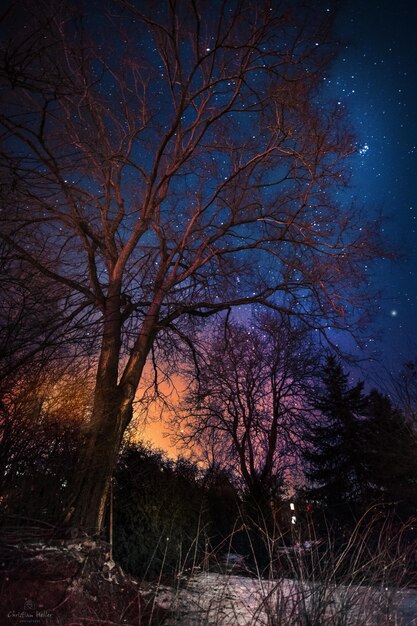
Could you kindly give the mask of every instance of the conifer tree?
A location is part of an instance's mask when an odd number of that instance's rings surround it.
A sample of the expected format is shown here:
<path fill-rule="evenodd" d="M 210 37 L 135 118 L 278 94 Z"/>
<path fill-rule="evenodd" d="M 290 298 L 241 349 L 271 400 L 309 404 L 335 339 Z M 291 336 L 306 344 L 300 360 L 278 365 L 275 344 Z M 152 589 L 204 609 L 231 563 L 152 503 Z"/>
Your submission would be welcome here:
<path fill-rule="evenodd" d="M 317 419 L 307 427 L 307 447 L 303 454 L 306 465 L 306 476 L 309 484 L 304 496 L 318 504 L 333 520 L 346 521 L 366 499 L 367 486 L 366 475 L 366 458 L 363 447 L 362 431 L 364 427 L 362 416 L 365 405 L 362 381 L 350 387 L 348 377 L 339 361 L 333 356 L 328 356 L 320 378 L 319 387 L 313 400 L 313 406 L 317 413 Z"/>
<path fill-rule="evenodd" d="M 372 490 L 373 499 L 395 507 L 398 514 L 407 516 L 416 512 L 415 503 L 417 499 L 417 476 L 416 433 L 412 427 L 407 421 L 403 412 L 393 405 L 389 397 L 373 389 L 367 397 L 366 416 L 366 431 L 364 435 L 367 445 L 367 461 L 369 473 L 369 483 Z"/>

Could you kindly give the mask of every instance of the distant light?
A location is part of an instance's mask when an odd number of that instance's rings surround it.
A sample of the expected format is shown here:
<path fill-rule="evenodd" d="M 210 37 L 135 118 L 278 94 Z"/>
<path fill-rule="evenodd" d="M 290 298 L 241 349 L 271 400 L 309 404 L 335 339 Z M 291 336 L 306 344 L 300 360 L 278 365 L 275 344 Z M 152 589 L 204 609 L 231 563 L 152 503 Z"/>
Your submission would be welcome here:
<path fill-rule="evenodd" d="M 291 518 L 291 524 L 295 525 L 296 523 L 296 517 L 294 514 Z"/>
<path fill-rule="evenodd" d="M 398 315 L 398 311 L 394 309 L 392 310 L 391 310 L 390 314 L 392 317 L 396 317 Z"/>
<path fill-rule="evenodd" d="M 290 505 L 290 510 L 295 510 L 295 506 L 293 502 L 291 502 Z"/>

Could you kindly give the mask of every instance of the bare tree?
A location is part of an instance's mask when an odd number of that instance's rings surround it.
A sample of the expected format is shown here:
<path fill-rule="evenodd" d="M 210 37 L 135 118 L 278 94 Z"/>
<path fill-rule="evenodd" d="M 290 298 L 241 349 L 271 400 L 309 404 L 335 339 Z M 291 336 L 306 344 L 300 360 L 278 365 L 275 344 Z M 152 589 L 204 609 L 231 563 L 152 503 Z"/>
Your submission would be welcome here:
<path fill-rule="evenodd" d="M 66 365 L 58 370 L 54 361 L 50 366 L 44 366 L 41 374 L 36 367 L 32 376 L 27 371 L 5 396 L 0 408 L 0 490 L 1 494 L 0 513 L 7 515 L 14 514 L 18 519 L 30 517 L 32 521 L 41 519 L 50 523 L 59 522 L 65 493 L 65 486 L 68 482 L 78 450 L 82 444 L 90 410 L 91 393 L 82 372 L 73 369 L 69 372 Z"/>
<path fill-rule="evenodd" d="M 97 339 L 98 362 L 90 434 L 71 487 L 72 503 L 68 522 L 92 530 L 101 528 L 110 479 L 124 432 L 132 417 L 132 405 L 149 353 L 172 336 L 185 339 L 185 325 L 190 318 L 202 319 L 234 306 L 261 303 L 304 319 L 312 327 L 353 327 L 353 313 L 360 304 L 364 260 L 376 254 L 365 227 L 336 203 L 335 189 L 347 183 L 343 160 L 354 150 L 354 140 L 344 124 L 342 108 L 320 100 L 320 84 L 334 52 L 329 14 L 318 3 L 216 2 L 185 0 L 164 3 L 109 1 L 101 12 L 90 10 L 88 3 L 52 1 L 13 4 L 2 20 L 5 36 L 1 52 L 1 115 L 2 237 L 14 254 L 54 284 L 67 289 L 66 315 L 88 316 L 91 331 Z"/>
<path fill-rule="evenodd" d="M 310 407 L 306 395 L 317 365 L 317 351 L 303 329 L 290 326 L 276 316 L 263 315 L 258 326 L 250 328 L 235 323 L 219 329 L 213 338 L 199 352 L 199 375 L 197 379 L 190 375 L 190 389 L 179 418 L 176 438 L 211 464 L 219 463 L 223 468 L 233 471 L 255 502 L 261 503 L 278 494 L 283 484 L 285 472 L 292 469 L 301 437 L 301 428 L 305 409 Z"/>
<path fill-rule="evenodd" d="M 415 426 L 417 418 L 417 358 L 404 363 L 400 370 L 394 373 L 391 371 L 387 371 L 387 380 L 386 387 L 388 394 L 403 413 L 410 425 Z"/>
<path fill-rule="evenodd" d="M 17 257 L 13 249 L 4 244 L 0 248 L 0 402 L 8 402 L 10 396 L 23 385 L 39 378 L 39 385 L 42 386 L 42 370 L 46 368 L 50 373 L 54 367 L 61 372 L 80 356 L 88 357 L 92 350 L 93 341 L 88 339 L 88 328 L 84 324 L 88 320 L 82 316 L 82 307 L 75 309 L 67 304 L 72 298 L 66 286 L 52 285 L 48 278 L 41 274 L 30 264 Z M 88 369 L 87 358 L 84 363 L 84 370 Z"/>

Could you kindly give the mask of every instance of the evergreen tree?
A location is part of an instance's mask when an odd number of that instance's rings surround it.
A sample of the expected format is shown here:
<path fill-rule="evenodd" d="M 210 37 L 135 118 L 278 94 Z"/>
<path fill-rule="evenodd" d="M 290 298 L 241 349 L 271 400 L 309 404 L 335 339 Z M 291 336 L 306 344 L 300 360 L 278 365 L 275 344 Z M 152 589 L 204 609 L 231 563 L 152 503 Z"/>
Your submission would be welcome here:
<path fill-rule="evenodd" d="M 362 433 L 364 426 L 363 413 L 365 406 L 362 381 L 353 387 L 349 385 L 348 378 L 339 361 L 334 356 L 328 356 L 320 378 L 320 382 L 313 399 L 313 407 L 318 412 L 317 419 L 307 427 L 307 446 L 303 454 L 306 465 L 306 475 L 309 485 L 304 494 L 308 499 L 319 504 L 326 514 L 334 520 L 345 522 L 358 511 L 359 506 L 366 500 L 368 486 L 366 479 L 366 458 Z"/>
<path fill-rule="evenodd" d="M 417 489 L 417 476 L 416 433 L 406 419 L 403 413 L 393 405 L 390 399 L 375 389 L 368 395 L 366 411 L 367 416 L 365 438 L 367 445 L 367 461 L 369 473 L 369 483 L 373 490 L 373 499 L 393 505 L 398 513 L 402 516 L 408 516 L 416 513 Z"/>

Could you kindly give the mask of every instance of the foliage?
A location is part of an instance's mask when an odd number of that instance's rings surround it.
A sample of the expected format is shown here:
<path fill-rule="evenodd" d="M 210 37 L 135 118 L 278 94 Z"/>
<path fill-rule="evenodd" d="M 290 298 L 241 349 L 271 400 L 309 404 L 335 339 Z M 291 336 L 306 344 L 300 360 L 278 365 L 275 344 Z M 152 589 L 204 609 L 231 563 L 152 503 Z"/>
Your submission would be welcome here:
<path fill-rule="evenodd" d="M 314 391 L 313 409 L 319 412 L 316 420 L 307 425 L 306 437 L 309 445 L 303 453 L 306 464 L 306 475 L 310 484 L 306 496 L 314 502 L 319 502 L 334 519 L 345 520 L 351 516 L 356 506 L 363 504 L 366 499 L 365 457 L 366 453 L 362 436 L 362 417 L 365 406 L 365 399 L 363 393 L 363 382 L 350 387 L 348 380 L 348 376 L 334 356 L 330 355 L 323 366 L 319 388 Z"/>
<path fill-rule="evenodd" d="M 22 378 L 5 398 L 0 410 L 0 485 L 2 494 L 1 505 L 2 514 L 8 516 L 12 515 L 23 524 L 27 518 L 39 521 L 43 520 L 52 525 L 59 525 L 63 519 L 66 491 L 72 472 L 76 471 L 76 463 L 79 450 L 84 442 L 84 432 L 89 410 L 88 402 L 90 393 L 85 378 L 81 379 L 78 372 L 47 372 L 44 367 L 42 380 L 37 375 L 33 381 L 27 376 Z"/>
<path fill-rule="evenodd" d="M 417 459 L 416 455 L 417 435 L 415 427 L 400 410 L 393 406 L 389 398 L 376 390 L 372 390 L 367 398 L 366 415 L 366 423 L 363 434 L 365 451 L 369 470 L 369 479 L 373 492 L 373 499 L 384 502 L 404 518 L 416 513 L 415 503 L 417 496 Z"/>
<path fill-rule="evenodd" d="M 207 470 L 204 477 L 205 501 L 207 520 L 207 535 L 211 549 L 216 553 L 234 550 L 239 553 L 244 553 L 247 547 L 245 543 L 242 535 L 239 531 L 241 512 L 241 499 L 234 483 L 233 479 L 227 471 L 218 467 L 212 467 Z"/>
<path fill-rule="evenodd" d="M 201 487 L 197 467 L 181 458 L 176 462 L 168 461 L 161 452 L 153 450 L 141 444 L 130 444 L 122 451 L 115 475 L 114 494 L 114 530 L 115 556 L 126 570 L 136 575 L 155 577 L 162 571 L 167 574 L 188 566 L 195 561 L 197 553 L 200 558 L 205 544 L 205 523 L 206 519 L 203 503 L 203 492 Z"/>
<path fill-rule="evenodd" d="M 326 514 L 328 522 L 351 523 L 373 503 L 384 503 L 403 517 L 415 514 L 415 502 L 417 482 L 417 464 L 415 455 L 416 433 L 411 423 L 400 410 L 394 407 L 389 398 L 378 391 L 373 389 L 367 396 L 363 392 L 363 382 L 351 386 L 341 364 L 331 355 L 327 360 L 321 372 L 321 385 L 318 390 L 314 390 L 313 408 L 317 411 L 315 417 L 306 427 L 307 446 L 303 453 L 308 483 L 303 496 Z"/>

